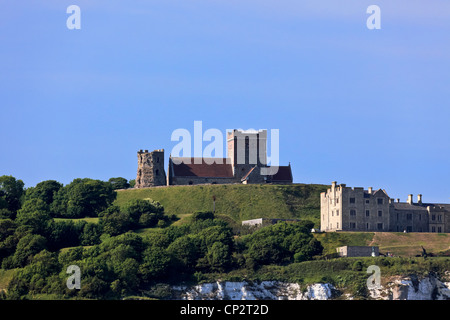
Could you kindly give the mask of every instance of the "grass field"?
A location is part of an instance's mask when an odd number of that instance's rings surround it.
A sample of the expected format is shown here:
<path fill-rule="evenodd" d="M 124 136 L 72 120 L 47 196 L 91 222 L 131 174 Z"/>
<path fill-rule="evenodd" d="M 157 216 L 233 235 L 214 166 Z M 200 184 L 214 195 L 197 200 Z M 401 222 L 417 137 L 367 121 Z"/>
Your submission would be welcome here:
<path fill-rule="evenodd" d="M 97 217 L 87 217 L 85 218 L 74 219 L 66 218 L 54 218 L 55 221 L 73 221 L 71 222 L 85 221 L 89 223 L 97 223 L 99 222 L 99 218 Z"/>
<path fill-rule="evenodd" d="M 323 233 L 315 234 L 315 237 L 321 242 L 324 247 L 324 254 L 328 254 L 336 252 L 336 248 L 342 246 L 378 246 L 381 253 L 385 254 L 390 251 L 394 256 L 409 257 L 422 254 L 422 245 L 428 253 L 431 253 L 435 255 L 439 255 L 446 251 L 450 250 L 450 234 L 424 233 L 407 233 L 385 232 L 333 232 L 331 233 Z"/>
<path fill-rule="evenodd" d="M 320 208 L 320 193 L 325 191 L 329 187 L 325 185 L 300 184 L 290 185 L 247 185 L 238 184 L 234 185 L 210 185 L 188 186 L 176 186 L 152 188 L 121 190 L 117 192 L 116 205 L 122 205 L 130 199 L 150 199 L 158 201 L 163 205 L 167 214 L 175 214 L 181 218 L 198 211 L 213 211 L 212 196 L 216 197 L 215 209 L 216 213 L 230 216 L 233 220 L 238 221 L 262 217 L 269 218 L 298 218 L 309 219 L 319 226 Z"/>

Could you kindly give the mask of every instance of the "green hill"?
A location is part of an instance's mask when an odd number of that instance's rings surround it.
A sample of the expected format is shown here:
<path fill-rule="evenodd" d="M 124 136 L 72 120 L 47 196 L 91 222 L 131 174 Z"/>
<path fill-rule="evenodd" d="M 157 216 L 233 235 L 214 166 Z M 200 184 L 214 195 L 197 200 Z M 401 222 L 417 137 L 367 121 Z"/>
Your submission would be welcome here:
<path fill-rule="evenodd" d="M 145 199 L 149 198 L 160 202 L 164 206 L 166 214 L 174 214 L 180 217 L 199 211 L 213 211 L 213 196 L 216 197 L 215 209 L 217 214 L 228 215 L 236 221 L 265 217 L 266 218 L 295 218 L 308 219 L 314 222 L 317 228 L 320 224 L 320 193 L 326 191 L 327 185 L 304 184 L 282 185 L 208 185 L 186 186 L 177 186 L 136 189 L 118 190 L 115 204 L 120 205 L 132 199 Z"/>

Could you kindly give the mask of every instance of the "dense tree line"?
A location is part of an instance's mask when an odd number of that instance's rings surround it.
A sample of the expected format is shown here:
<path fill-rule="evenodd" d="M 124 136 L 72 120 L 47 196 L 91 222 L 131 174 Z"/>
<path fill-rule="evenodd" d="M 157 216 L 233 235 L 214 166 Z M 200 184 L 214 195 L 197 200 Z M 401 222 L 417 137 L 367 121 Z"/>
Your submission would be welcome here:
<path fill-rule="evenodd" d="M 192 215 L 189 222 L 179 225 L 171 225 L 177 217 L 165 215 L 162 204 L 149 200 L 132 200 L 120 207 L 114 204 L 115 190 L 125 187 L 121 178 L 106 182 L 89 179 L 77 179 L 65 186 L 55 181 L 45 181 L 25 190 L 21 181 L 11 177 L 0 177 L 0 262 L 3 269 L 16 269 L 8 288 L 7 299 L 31 298 L 38 294 L 50 294 L 66 298 L 115 299 L 139 292 L 158 282 L 169 282 L 190 279 L 201 273 L 222 272 L 243 268 L 256 269 L 267 264 L 285 264 L 310 260 L 313 256 L 321 254 L 323 248 L 310 232 L 312 226 L 310 222 L 294 223 L 280 223 L 262 228 L 244 236 L 237 236 L 227 222 L 218 218 L 211 212 L 197 212 Z M 66 270 L 69 265 L 78 265 L 82 273 L 81 290 L 69 290 L 66 285 L 67 275 Z M 99 217 L 99 223 L 91 223 L 78 219 L 86 217 Z M 132 230 L 155 227 L 154 231 L 140 234 Z"/>

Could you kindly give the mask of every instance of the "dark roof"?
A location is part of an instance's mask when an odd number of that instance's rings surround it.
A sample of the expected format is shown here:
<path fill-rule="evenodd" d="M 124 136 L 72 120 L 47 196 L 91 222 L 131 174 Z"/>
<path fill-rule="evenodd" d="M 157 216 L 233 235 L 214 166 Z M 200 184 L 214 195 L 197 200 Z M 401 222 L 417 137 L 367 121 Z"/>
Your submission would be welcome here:
<path fill-rule="evenodd" d="M 292 181 L 292 176 L 291 167 L 289 166 L 279 166 L 278 171 L 275 175 L 272 176 L 272 181 Z"/>
<path fill-rule="evenodd" d="M 399 210 L 418 211 L 427 211 L 427 206 L 425 206 L 417 204 L 411 204 L 404 202 L 399 202 L 401 203 L 395 202 L 391 204 L 393 205 L 395 210 Z"/>
<path fill-rule="evenodd" d="M 433 207 L 437 209 L 440 207 L 445 210 L 450 211 L 450 204 L 440 204 L 424 203 L 420 204 L 416 203 L 410 204 L 406 202 L 402 202 L 398 203 L 399 202 L 394 202 L 393 205 L 395 210 L 401 210 L 422 211 L 427 211 L 427 207 L 429 206 Z"/>
<path fill-rule="evenodd" d="M 241 180 L 242 181 L 246 180 L 250 175 L 256 167 L 257 166 L 255 166 L 251 168 L 248 172 Z"/>
<path fill-rule="evenodd" d="M 174 176 L 183 177 L 181 176 L 192 177 L 204 177 L 227 178 L 234 178 L 231 164 L 226 163 L 227 158 L 201 158 L 203 162 L 198 164 L 194 161 L 201 159 L 192 157 L 190 158 L 176 158 L 172 158 Z"/>

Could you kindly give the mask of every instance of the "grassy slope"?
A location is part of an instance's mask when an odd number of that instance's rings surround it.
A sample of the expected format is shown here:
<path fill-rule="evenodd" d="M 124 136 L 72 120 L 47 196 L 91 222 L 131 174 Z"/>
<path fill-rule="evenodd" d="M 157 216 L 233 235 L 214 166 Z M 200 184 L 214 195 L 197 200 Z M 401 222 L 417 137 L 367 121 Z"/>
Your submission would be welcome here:
<path fill-rule="evenodd" d="M 235 185 L 177 186 L 153 188 L 121 190 L 117 193 L 116 204 L 121 205 L 131 199 L 145 199 L 149 198 L 160 202 L 164 207 L 167 214 L 174 214 L 180 216 L 198 211 L 212 211 L 213 207 L 212 196 L 216 195 L 216 213 L 227 215 L 237 221 L 263 217 L 270 218 L 298 218 L 309 219 L 319 226 L 320 208 L 320 193 L 326 190 L 328 186 L 299 184 L 291 185 L 245 185 L 237 184 Z"/>
<path fill-rule="evenodd" d="M 273 218 L 299 218 L 311 220 L 315 223 L 316 227 L 320 227 L 320 193 L 327 190 L 328 186 L 324 185 L 305 184 L 285 185 L 231 185 L 178 186 L 140 189 L 119 190 L 116 204 L 121 205 L 131 199 L 144 199 L 149 198 L 158 201 L 163 204 L 168 214 L 175 214 L 182 219 L 175 224 L 183 223 L 183 218 L 189 217 L 192 212 L 212 210 L 213 206 L 212 195 L 216 195 L 216 212 L 224 217 L 229 217 L 238 223 L 243 220 L 262 217 Z M 347 245 L 372 245 L 379 246 L 382 253 L 390 252 L 398 256 L 414 256 L 421 253 L 421 245 L 428 251 L 436 254 L 450 249 L 450 235 L 444 234 L 420 233 L 388 233 L 340 232 L 338 233 L 327 233 L 314 235 L 322 242 L 326 254 L 336 252 L 336 247 Z M 141 230 L 146 233 L 153 230 Z"/>

